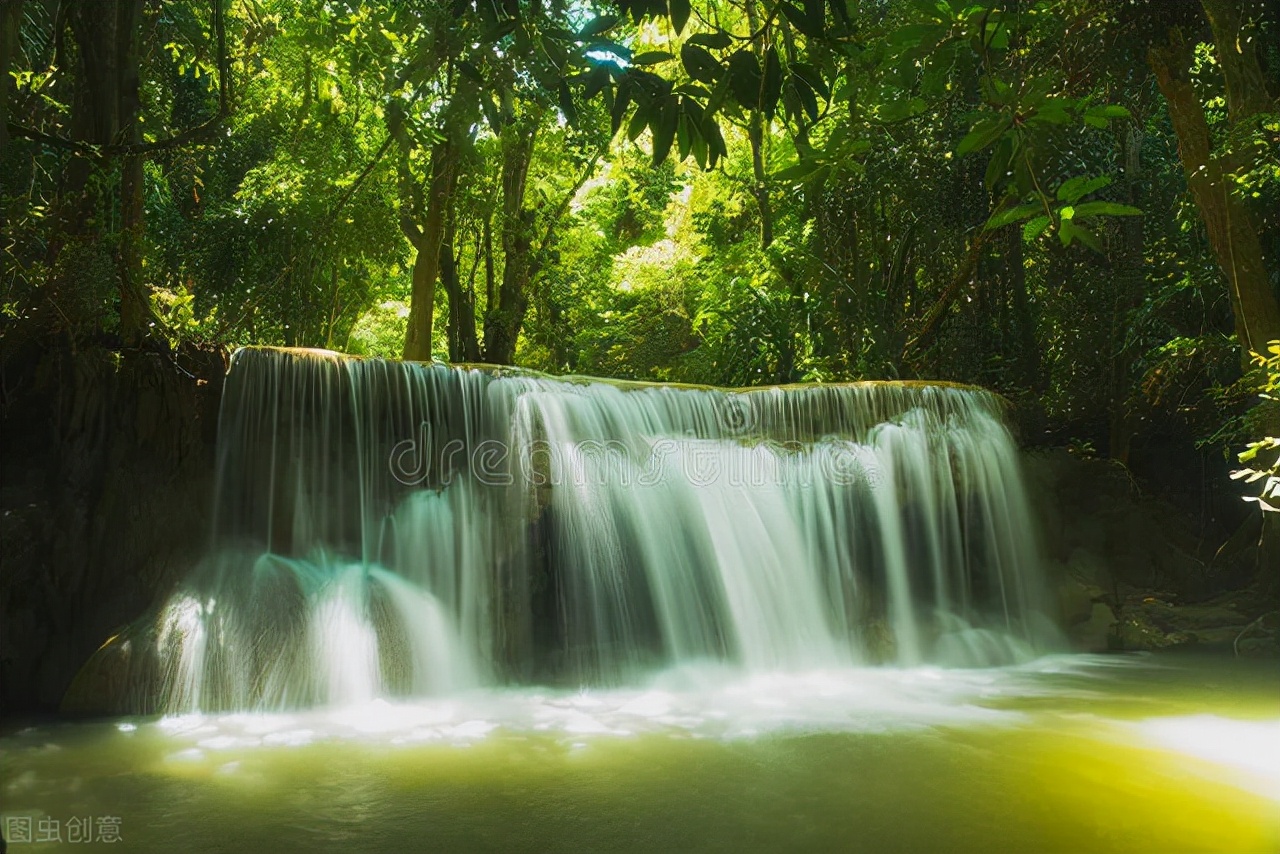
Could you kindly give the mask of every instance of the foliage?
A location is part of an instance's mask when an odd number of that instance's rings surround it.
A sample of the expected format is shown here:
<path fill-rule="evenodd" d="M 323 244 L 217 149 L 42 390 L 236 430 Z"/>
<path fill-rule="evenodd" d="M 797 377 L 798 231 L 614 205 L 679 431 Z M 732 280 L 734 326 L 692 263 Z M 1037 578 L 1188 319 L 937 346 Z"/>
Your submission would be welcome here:
<path fill-rule="evenodd" d="M 430 333 L 418 355 L 510 361 L 545 370 L 727 385 L 920 377 L 981 383 L 1014 398 L 1038 441 L 1073 442 L 1119 458 L 1157 433 L 1222 451 L 1252 436 L 1235 324 L 1241 311 L 1185 172 L 1178 132 L 1148 59 L 1176 33 L 1190 40 L 1187 74 L 1228 192 L 1244 206 L 1266 258 L 1280 257 L 1280 127 L 1273 106 L 1233 120 L 1227 71 L 1199 3 L 1163 5 L 1112 0 L 624 0 L 575 3 L 359 0 L 100 0 L 104 7 L 137 7 L 138 120 L 109 140 L 90 138 L 85 34 L 68 26 L 61 1 L 23 3 L 3 101 L 13 133 L 0 150 L 4 239 L 0 358 L 54 333 L 78 340 L 123 337 L 124 303 L 135 278 L 148 296 L 150 346 L 175 347 L 183 340 L 320 346 L 391 357 L 405 352 L 409 330 Z M 1244 2 L 1247 41 L 1266 46 L 1266 86 L 1277 88 L 1276 21 Z M 144 163 L 141 215 L 129 213 L 126 137 L 135 132 Z"/>
<path fill-rule="evenodd" d="M 1260 401 L 1250 412 L 1249 420 L 1262 435 L 1261 439 L 1249 443 L 1246 450 L 1238 454 L 1239 461 L 1248 465 L 1231 473 L 1231 477 L 1249 484 L 1262 481 L 1259 495 L 1245 497 L 1245 501 L 1256 502 L 1262 511 L 1280 512 L 1280 436 L 1261 432 L 1269 430 L 1280 434 L 1280 341 L 1273 341 L 1269 346 L 1267 355 L 1255 353 L 1251 355 L 1261 375 L 1257 393 Z"/>

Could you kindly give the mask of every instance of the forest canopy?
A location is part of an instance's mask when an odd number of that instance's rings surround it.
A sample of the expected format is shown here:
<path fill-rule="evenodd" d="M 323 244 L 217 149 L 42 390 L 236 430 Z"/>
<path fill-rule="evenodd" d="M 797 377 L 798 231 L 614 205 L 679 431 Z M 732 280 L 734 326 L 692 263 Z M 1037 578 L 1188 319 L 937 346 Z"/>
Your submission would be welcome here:
<path fill-rule="evenodd" d="M 714 0 L 538 0 L 4 0 L 1 167 L 3 361 L 49 338 L 169 351 L 193 343 L 298 345 L 398 358 L 515 364 L 551 372 L 728 385 L 920 377 L 977 383 L 1010 396 L 1048 436 L 1126 459 L 1130 441 L 1157 420 L 1222 453 L 1264 434 L 1249 357 L 1280 337 L 1280 110 L 1280 21 L 1262 0 Z"/>

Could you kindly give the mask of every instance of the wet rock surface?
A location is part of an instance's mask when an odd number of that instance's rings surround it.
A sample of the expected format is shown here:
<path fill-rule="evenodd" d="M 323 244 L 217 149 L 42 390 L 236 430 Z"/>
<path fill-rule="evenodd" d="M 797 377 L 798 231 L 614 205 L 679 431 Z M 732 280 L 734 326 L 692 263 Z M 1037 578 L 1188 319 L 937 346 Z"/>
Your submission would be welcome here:
<path fill-rule="evenodd" d="M 1123 467 L 1109 461 L 1076 458 L 1064 451 L 1028 453 L 1027 469 L 1037 501 L 1062 621 L 1074 649 L 1090 652 L 1183 649 L 1246 656 L 1280 656 L 1280 603 L 1267 592 L 1265 574 L 1258 571 L 1256 549 L 1247 544 L 1230 552 L 1218 548 L 1222 539 L 1171 505 L 1146 494 Z"/>
<path fill-rule="evenodd" d="M 167 594 L 207 540 L 218 408 L 225 363 L 221 351 L 192 349 L 177 353 L 69 349 L 55 345 L 10 359 L 4 366 L 7 392 L 3 400 L 0 453 L 3 485 L 0 489 L 0 696 L 0 717 L 55 710 L 78 670 L 101 644 Z"/>

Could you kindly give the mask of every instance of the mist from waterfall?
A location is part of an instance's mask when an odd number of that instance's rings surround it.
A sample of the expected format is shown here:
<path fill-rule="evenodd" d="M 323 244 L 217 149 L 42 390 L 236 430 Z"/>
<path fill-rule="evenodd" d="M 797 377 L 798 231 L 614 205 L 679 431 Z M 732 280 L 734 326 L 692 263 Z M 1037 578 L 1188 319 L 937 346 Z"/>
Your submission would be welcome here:
<path fill-rule="evenodd" d="M 860 664 L 993 666 L 1032 657 L 1055 637 L 1046 618 L 1037 541 L 1015 447 L 996 396 L 971 388 L 895 383 L 812 385 L 737 391 L 540 376 L 516 371 L 356 359 L 317 351 L 246 349 L 234 354 L 220 421 L 214 529 L 207 559 L 161 611 L 155 633 L 161 671 L 158 705 L 166 710 L 277 709 L 360 703 L 374 698 L 434 696 L 507 683 L 630 684 L 660 669 L 714 663 L 753 672 L 792 672 Z"/>

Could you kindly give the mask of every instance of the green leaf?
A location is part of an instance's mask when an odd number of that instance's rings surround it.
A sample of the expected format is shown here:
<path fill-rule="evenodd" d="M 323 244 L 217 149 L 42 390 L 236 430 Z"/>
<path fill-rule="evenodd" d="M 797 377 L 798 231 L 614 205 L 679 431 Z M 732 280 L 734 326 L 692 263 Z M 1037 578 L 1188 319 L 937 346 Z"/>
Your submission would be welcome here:
<path fill-rule="evenodd" d="M 656 167 L 662 164 L 666 159 L 672 146 L 676 133 L 680 116 L 679 101 L 675 96 L 667 96 L 658 108 L 655 120 L 651 122 L 651 128 L 653 135 L 653 146 L 652 165 Z"/>
<path fill-rule="evenodd" d="M 631 60 L 631 64 L 637 66 L 645 66 L 654 65 L 674 59 L 674 55 L 665 51 L 649 51 L 634 56 Z"/>
<path fill-rule="evenodd" d="M 702 135 L 707 140 L 708 152 L 708 168 L 714 168 L 720 158 L 727 157 L 727 147 L 720 127 L 709 114 L 704 114 L 704 119 L 702 127 Z"/>
<path fill-rule="evenodd" d="M 811 122 L 817 122 L 820 112 L 816 97 L 806 81 L 798 77 L 792 77 L 788 82 L 786 90 L 795 101 L 796 107 L 806 115 Z"/>
<path fill-rule="evenodd" d="M 818 37 L 822 37 L 825 33 L 825 0 L 801 0 L 802 7 L 806 18 L 807 18 L 811 27 L 815 29 Z"/>
<path fill-rule="evenodd" d="M 619 18 L 613 15 L 603 15 L 593 19 L 583 26 L 578 34 L 578 38 L 582 40 L 587 40 L 600 35 L 617 25 Z"/>
<path fill-rule="evenodd" d="M 983 37 L 983 44 L 987 47 L 996 50 L 1006 50 L 1010 42 L 1010 34 L 1009 27 L 1001 21 L 994 21 L 986 25 Z"/>
<path fill-rule="evenodd" d="M 884 104 L 880 109 L 880 117 L 883 122 L 897 122 L 923 113 L 927 108 L 927 104 L 922 98 L 916 97 L 899 98 Z"/>
<path fill-rule="evenodd" d="M 519 27 L 519 22 L 514 19 L 502 20 L 489 30 L 481 37 L 481 41 L 488 43 L 496 42 L 513 33 Z"/>
<path fill-rule="evenodd" d="M 935 47 L 946 35 L 946 29 L 936 23 L 928 24 L 915 24 L 899 27 L 888 35 L 886 41 L 892 55 L 912 54 L 916 52 L 927 52 Z"/>
<path fill-rule="evenodd" d="M 986 95 L 987 100 L 1002 106 L 1007 106 L 1013 104 L 1016 98 L 1013 88 L 1009 83 L 992 75 L 984 78 L 982 82 Z"/>
<path fill-rule="evenodd" d="M 728 58 L 728 68 L 730 84 L 735 99 L 744 107 L 753 108 L 757 106 L 760 93 L 761 72 L 756 57 L 747 50 L 739 50 Z"/>
<path fill-rule="evenodd" d="M 686 40 L 686 45 L 697 45 L 712 49 L 718 50 L 728 48 L 733 42 L 731 35 L 724 31 L 718 31 L 711 33 L 698 33 L 691 36 Z"/>
<path fill-rule="evenodd" d="M 954 11 L 950 8 L 949 4 L 941 3 L 936 0 L 913 0 L 911 5 L 915 6 L 917 10 L 935 20 L 948 20 L 954 15 Z"/>
<path fill-rule="evenodd" d="M 572 97 L 572 94 L 567 83 L 562 81 L 558 89 L 558 104 L 561 112 L 564 117 L 567 124 L 571 127 L 576 127 L 578 122 L 578 114 L 577 109 Z"/>
<path fill-rule="evenodd" d="M 795 62 L 790 64 L 789 69 L 793 77 L 802 80 L 811 89 L 824 100 L 830 100 L 831 92 L 818 68 L 808 63 Z"/>
<path fill-rule="evenodd" d="M 730 76 L 726 74 L 721 77 L 706 104 L 705 111 L 706 117 L 709 118 L 719 111 L 728 97 L 730 85 Z"/>
<path fill-rule="evenodd" d="M 1074 241 L 1078 241 L 1098 253 L 1104 254 L 1102 247 L 1094 234 L 1089 230 L 1077 225 L 1069 219 L 1063 219 L 1059 226 L 1059 236 L 1063 246 L 1069 246 Z"/>
<path fill-rule="evenodd" d="M 460 60 L 455 64 L 461 74 L 482 86 L 486 84 L 483 76 L 479 69 L 473 64 L 465 60 Z"/>
<path fill-rule="evenodd" d="M 612 54 L 620 58 L 625 61 L 630 61 L 632 57 L 632 51 L 628 48 L 615 42 L 606 40 L 600 40 L 591 43 L 586 46 L 586 50 L 595 52 Z"/>
<path fill-rule="evenodd" d="M 778 51 L 771 45 L 766 53 L 765 61 L 761 108 L 768 119 L 772 120 L 775 114 L 778 100 L 781 93 L 783 77 Z"/>
<path fill-rule="evenodd" d="M 1083 122 L 1088 126 L 1104 130 L 1112 119 L 1127 118 L 1131 115 L 1125 108 L 1113 105 L 1087 107 L 1082 114 Z"/>
<path fill-rule="evenodd" d="M 705 87 L 696 83 L 684 83 L 674 88 L 673 92 L 677 94 L 688 95 L 707 100 L 711 97 L 711 92 Z"/>
<path fill-rule="evenodd" d="M 1086 108 L 1085 115 L 1110 119 L 1131 118 L 1131 113 L 1127 108 L 1117 105 L 1099 105 Z"/>
<path fill-rule="evenodd" d="M 690 77 L 703 83 L 712 84 L 719 78 L 722 71 L 720 63 L 705 49 L 697 45 L 686 43 L 681 49 L 681 61 L 686 71 Z"/>
<path fill-rule="evenodd" d="M 605 66 L 597 66 L 584 75 L 583 99 L 589 100 L 601 92 L 608 84 L 610 80 L 610 70 Z"/>
<path fill-rule="evenodd" d="M 1001 136 L 1012 125 L 1008 114 L 1000 114 L 995 116 L 990 116 L 979 120 L 957 146 L 956 152 L 959 157 L 984 149 Z"/>
<path fill-rule="evenodd" d="M 1123 204 L 1105 201 L 1092 201 L 1077 205 L 1075 209 L 1076 217 L 1087 216 L 1143 216 L 1143 211 L 1139 208 Z"/>
<path fill-rule="evenodd" d="M 1043 210 L 1043 206 L 1038 202 L 1031 202 L 1022 204 L 1003 211 L 990 217 L 984 226 L 985 230 L 992 230 L 1026 219 Z"/>
<path fill-rule="evenodd" d="M 771 177 L 779 182 L 790 183 L 801 183 L 815 174 L 822 167 L 822 163 L 814 159 L 803 160 L 796 164 L 773 173 Z"/>
<path fill-rule="evenodd" d="M 627 132 L 628 139 L 633 142 L 638 138 L 647 126 L 649 121 L 648 116 L 653 107 L 638 106 L 628 125 Z"/>
<path fill-rule="evenodd" d="M 676 137 L 676 145 L 678 161 L 683 162 L 688 156 L 691 150 L 693 137 L 692 130 L 686 116 L 680 115 L 677 120 Z"/>
<path fill-rule="evenodd" d="M 690 0 L 669 0 L 668 10 L 670 18 L 678 35 L 682 32 L 691 14 L 691 4 Z"/>
<path fill-rule="evenodd" d="M 1050 224 L 1050 218 L 1046 215 L 1042 215 L 1029 220 L 1023 227 L 1022 235 L 1024 242 L 1030 243 L 1041 235 Z"/>
<path fill-rule="evenodd" d="M 1056 196 L 1059 201 L 1072 203 L 1111 184 L 1112 178 L 1105 176 L 1094 177 L 1082 176 L 1077 176 L 1063 182 L 1059 187 Z"/>
<path fill-rule="evenodd" d="M 692 151 L 694 157 L 700 168 L 706 170 L 708 162 L 708 147 L 705 139 L 699 134 L 695 134 L 693 138 Z"/>
<path fill-rule="evenodd" d="M 631 85 L 629 81 L 624 81 L 618 85 L 611 110 L 611 133 L 616 135 L 621 125 L 631 101 Z"/>
<path fill-rule="evenodd" d="M 812 38 L 822 38 L 824 34 L 823 20 L 820 12 L 816 20 L 790 2 L 782 2 L 780 5 L 784 15 L 793 26 L 803 34 Z"/>
<path fill-rule="evenodd" d="M 548 37 L 544 37 L 540 41 L 543 49 L 553 66 L 557 69 L 563 69 L 566 65 L 568 61 L 567 55 L 562 45 L 558 42 Z"/>
<path fill-rule="evenodd" d="M 994 191 L 1003 178 L 1007 177 L 1010 170 L 1010 164 L 1016 152 L 1015 137 L 1005 136 L 999 139 L 992 151 L 991 157 L 984 175 L 984 185 L 988 191 Z"/>
<path fill-rule="evenodd" d="M 1027 120 L 1028 124 L 1041 125 L 1067 125 L 1071 123 L 1071 116 L 1063 99 L 1057 98 L 1048 98 L 1038 105 L 1032 114 Z"/>

